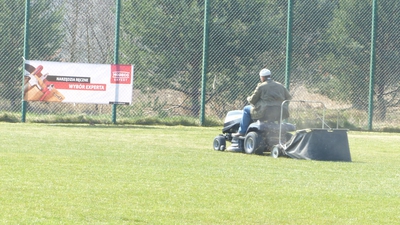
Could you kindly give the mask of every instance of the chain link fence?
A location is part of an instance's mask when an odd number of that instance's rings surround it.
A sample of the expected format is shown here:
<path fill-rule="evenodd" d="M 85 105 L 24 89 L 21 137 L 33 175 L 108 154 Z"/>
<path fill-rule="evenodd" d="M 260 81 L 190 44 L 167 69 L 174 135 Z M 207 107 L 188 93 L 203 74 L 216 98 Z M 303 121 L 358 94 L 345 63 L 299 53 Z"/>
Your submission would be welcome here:
<path fill-rule="evenodd" d="M 399 123 L 400 51 L 400 14 L 400 1 L 379 0 L 377 11 L 378 19 L 376 35 L 376 59 L 374 76 L 370 76 L 371 66 L 371 24 L 373 13 L 373 0 L 303 0 L 293 1 L 292 12 L 292 30 L 288 28 L 288 0 L 233 0 L 229 1 L 213 0 L 209 2 L 210 12 L 208 22 L 209 27 L 208 64 L 205 86 L 205 116 L 207 120 L 215 119 L 221 121 L 229 110 L 241 109 L 247 104 L 246 97 L 250 95 L 259 81 L 258 71 L 265 66 L 270 69 L 275 80 L 287 84 L 294 99 L 301 100 L 323 101 L 327 108 L 326 120 L 341 127 L 364 130 L 368 129 L 369 111 L 372 105 L 374 129 L 397 128 Z M 119 64 L 133 64 L 135 68 L 132 106 L 117 106 L 117 124 L 134 119 L 159 118 L 165 121 L 186 118 L 197 122 L 201 113 L 204 16 L 205 0 L 122 0 L 120 13 Z M 50 61 L 113 64 L 116 36 L 115 38 L 116 1 L 90 0 L 30 0 L 28 59 Z M 21 111 L 23 73 L 25 0 L 10 1 L 0 0 L 1 7 L 0 16 L 0 113 L 4 115 L 19 115 Z M 26 120 L 34 122 L 56 121 L 61 122 L 78 122 L 94 120 L 110 124 L 113 105 L 109 105 L 27 102 Z M 288 58 L 286 53 L 288 46 L 291 50 L 290 73 L 286 73 Z M 371 80 L 373 84 L 373 105 L 369 104 Z M 288 29 L 293 40 L 287 45 Z"/>

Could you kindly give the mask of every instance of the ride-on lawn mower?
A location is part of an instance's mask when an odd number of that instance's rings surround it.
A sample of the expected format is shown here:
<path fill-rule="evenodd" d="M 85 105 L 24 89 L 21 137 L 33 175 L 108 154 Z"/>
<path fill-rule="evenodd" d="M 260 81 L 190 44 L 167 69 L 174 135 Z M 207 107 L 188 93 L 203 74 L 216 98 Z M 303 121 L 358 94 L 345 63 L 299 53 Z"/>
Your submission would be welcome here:
<path fill-rule="evenodd" d="M 277 158 L 283 154 L 280 143 L 284 143 L 291 138 L 292 134 L 288 132 L 296 130 L 295 125 L 283 122 L 283 120 L 288 118 L 289 115 L 287 109 L 287 101 L 280 106 L 272 106 L 267 108 L 265 117 L 260 120 L 255 121 L 250 124 L 244 136 L 240 137 L 233 137 L 233 134 L 238 132 L 242 115 L 242 110 L 236 110 L 228 112 L 224 122 L 224 126 L 220 135 L 214 138 L 213 146 L 214 150 L 223 151 L 226 149 L 226 141 L 231 142 L 231 146 L 227 150 L 238 152 L 243 152 L 249 154 L 256 154 L 261 155 L 270 152 L 272 157 Z"/>
<path fill-rule="evenodd" d="M 236 110 L 228 112 L 224 122 L 224 126 L 221 134 L 215 137 L 213 143 L 213 149 L 217 151 L 224 151 L 226 148 L 231 151 L 252 154 L 264 155 L 264 153 L 269 153 L 272 157 L 277 158 L 280 156 L 285 156 L 298 159 L 305 159 L 331 161 L 343 161 L 350 162 L 351 158 L 347 135 L 347 129 L 339 129 L 337 124 L 336 130 L 331 128 L 325 123 L 325 105 L 321 102 L 297 100 L 283 101 L 282 106 L 267 108 L 265 117 L 261 120 L 253 121 L 248 128 L 244 136 L 240 137 L 234 137 L 233 134 L 238 132 L 242 115 L 242 110 Z M 297 113 L 306 111 L 299 109 L 303 106 L 293 108 L 292 104 L 297 103 L 304 106 L 308 109 L 312 109 L 311 104 L 321 104 L 322 116 L 315 113 L 306 112 L 307 115 L 311 115 L 322 123 L 322 128 L 304 128 L 300 130 L 296 130 L 296 126 L 285 121 L 289 118 L 288 105 L 291 101 L 291 108 Z M 225 142 L 231 142 L 231 145 L 228 149 Z M 302 117 L 295 118 L 306 119 Z"/>

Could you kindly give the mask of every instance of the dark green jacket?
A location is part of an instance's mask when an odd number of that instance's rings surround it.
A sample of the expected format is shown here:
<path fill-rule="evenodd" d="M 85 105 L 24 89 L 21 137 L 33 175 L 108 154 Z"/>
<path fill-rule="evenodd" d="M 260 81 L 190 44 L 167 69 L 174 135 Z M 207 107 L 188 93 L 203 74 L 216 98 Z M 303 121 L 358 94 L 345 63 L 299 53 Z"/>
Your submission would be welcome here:
<path fill-rule="evenodd" d="M 252 119 L 260 119 L 264 118 L 267 110 L 267 106 L 278 106 L 276 107 L 268 107 L 271 108 L 280 108 L 283 101 L 291 99 L 291 96 L 286 88 L 281 84 L 272 80 L 271 78 L 266 81 L 258 84 L 253 94 L 247 98 L 248 102 L 253 106 L 251 110 L 251 115 Z"/>

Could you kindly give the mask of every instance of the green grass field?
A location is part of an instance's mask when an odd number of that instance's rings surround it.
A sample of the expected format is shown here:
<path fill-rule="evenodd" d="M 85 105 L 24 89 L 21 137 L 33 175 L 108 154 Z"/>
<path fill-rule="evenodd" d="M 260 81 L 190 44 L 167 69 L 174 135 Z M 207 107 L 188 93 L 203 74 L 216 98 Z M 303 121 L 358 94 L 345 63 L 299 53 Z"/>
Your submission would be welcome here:
<path fill-rule="evenodd" d="M 212 150 L 213 137 L 220 133 L 221 128 L 149 126 L 102 126 L 20 123 L 0 123 L 0 224 L 400 224 L 400 135 L 387 133 L 348 132 L 352 163 L 299 160 L 216 151 Z"/>

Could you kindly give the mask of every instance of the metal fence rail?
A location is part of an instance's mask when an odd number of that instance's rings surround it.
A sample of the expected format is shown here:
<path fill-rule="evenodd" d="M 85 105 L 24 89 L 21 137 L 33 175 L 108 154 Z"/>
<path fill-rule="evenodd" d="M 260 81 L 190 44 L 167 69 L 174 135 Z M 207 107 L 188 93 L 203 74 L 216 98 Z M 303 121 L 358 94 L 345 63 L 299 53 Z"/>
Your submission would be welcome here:
<path fill-rule="evenodd" d="M 216 0 L 179 0 L 171 1 L 149 0 L 116 0 L 112 1 L 92 0 L 18 0 L 12 1 L 0 0 L 0 50 L 0 113 L 21 114 L 22 56 L 34 60 L 111 64 L 116 62 L 135 65 L 133 104 L 129 106 L 100 105 L 30 102 L 26 103 L 26 121 L 45 121 L 54 118 L 89 117 L 108 122 L 118 122 L 132 118 L 156 117 L 166 119 L 180 117 L 187 117 L 202 121 L 202 117 L 222 119 L 228 110 L 241 109 L 246 103 L 246 96 L 250 95 L 259 80 L 258 71 L 265 66 L 270 69 L 275 80 L 286 84 L 295 100 L 305 100 L 322 101 L 333 114 L 341 119 L 343 127 L 366 130 L 380 130 L 387 127 L 398 127 L 399 122 L 400 56 L 400 14 L 400 2 L 389 0 L 268 0 L 258 1 L 234 0 L 230 1 Z M 28 32 L 24 32 L 25 17 L 30 20 L 26 27 Z M 121 19 L 116 30 L 117 16 Z M 26 40 L 24 47 L 24 33 Z"/>

